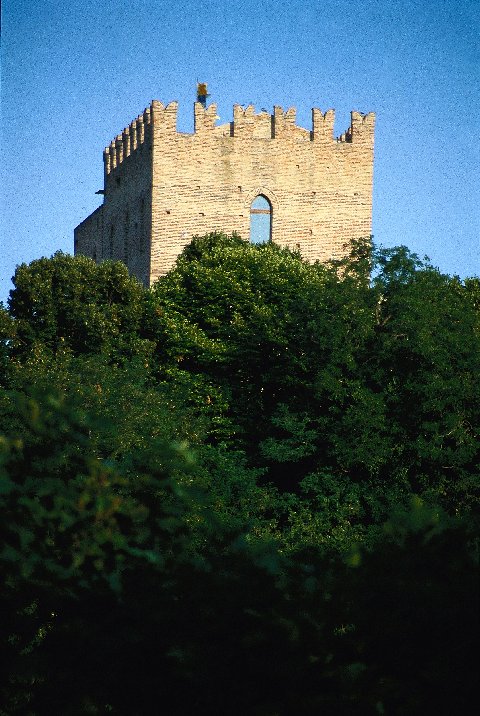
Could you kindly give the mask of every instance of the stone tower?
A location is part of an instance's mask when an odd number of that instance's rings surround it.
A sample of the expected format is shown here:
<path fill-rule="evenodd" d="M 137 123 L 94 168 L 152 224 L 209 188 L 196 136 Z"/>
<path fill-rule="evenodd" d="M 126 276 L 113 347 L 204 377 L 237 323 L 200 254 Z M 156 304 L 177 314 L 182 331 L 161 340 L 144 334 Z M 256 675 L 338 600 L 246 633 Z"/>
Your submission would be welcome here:
<path fill-rule="evenodd" d="M 129 270 L 148 286 L 171 268 L 182 249 L 194 236 L 214 231 L 236 232 L 246 240 L 250 239 L 251 220 L 255 213 L 267 214 L 271 241 L 298 250 L 310 261 L 341 257 L 346 241 L 371 234 L 374 115 L 351 112 L 351 127 L 336 140 L 333 133 L 334 111 L 312 110 L 312 127 L 310 131 L 296 125 L 296 109 L 275 107 L 272 115 L 264 111 L 256 114 L 253 106 L 234 106 L 232 122 L 217 126 L 216 104 L 204 108 L 198 101 L 194 106 L 195 125 L 193 134 L 176 132 L 177 102 L 165 106 L 156 100 L 104 150 L 104 203 L 75 229 L 75 253 L 87 255 L 98 261 L 109 259 L 124 260 Z M 262 196 L 264 209 L 252 209 L 252 204 Z"/>

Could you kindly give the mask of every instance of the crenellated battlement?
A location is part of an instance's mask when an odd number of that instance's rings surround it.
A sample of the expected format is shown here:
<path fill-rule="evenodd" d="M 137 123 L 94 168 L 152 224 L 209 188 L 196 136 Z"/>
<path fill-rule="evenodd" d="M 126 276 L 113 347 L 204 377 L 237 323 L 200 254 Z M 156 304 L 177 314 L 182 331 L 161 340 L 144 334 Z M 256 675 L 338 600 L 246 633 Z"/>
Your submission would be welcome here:
<path fill-rule="evenodd" d="M 205 109 L 200 102 L 194 102 L 194 133 L 202 133 L 206 131 L 214 130 L 216 121 L 219 118 L 217 114 L 217 104 L 212 104 Z"/>
<path fill-rule="evenodd" d="M 236 104 L 233 108 L 233 121 L 218 126 L 217 104 L 212 104 L 205 108 L 200 102 L 194 102 L 194 134 L 206 136 L 210 133 L 217 135 L 246 138 L 319 142 L 325 144 L 333 142 L 346 143 L 373 143 L 375 117 L 374 113 L 362 114 L 355 111 L 351 111 L 351 126 L 336 139 L 334 135 L 335 112 L 332 108 L 324 113 L 318 108 L 312 108 L 312 128 L 308 130 L 296 124 L 296 108 L 292 107 L 285 111 L 281 106 L 274 106 L 272 115 L 263 109 L 257 114 L 253 105 L 244 106 Z M 116 137 L 104 151 L 105 173 L 109 174 L 148 140 L 152 138 L 154 132 L 162 135 L 177 134 L 177 122 L 178 102 L 172 102 L 166 105 L 154 99 L 151 104 Z"/>
<path fill-rule="evenodd" d="M 178 102 L 172 102 L 166 106 L 154 99 L 150 105 L 117 136 L 104 151 L 104 157 L 105 173 L 109 174 L 147 141 L 151 141 L 153 134 L 153 127 L 166 133 L 176 133 Z"/>
<path fill-rule="evenodd" d="M 166 133 L 175 133 L 176 131 L 177 124 L 178 102 L 174 101 L 166 105 L 157 100 L 153 100 L 150 107 L 150 112 L 153 119 L 153 123 L 156 131 L 160 131 Z"/>
<path fill-rule="evenodd" d="M 126 127 L 104 150 L 104 163 L 106 176 L 109 174 L 122 163 L 124 159 L 134 153 L 137 149 L 143 145 L 152 125 L 152 107 L 147 107 L 142 114 L 141 114 Z"/>

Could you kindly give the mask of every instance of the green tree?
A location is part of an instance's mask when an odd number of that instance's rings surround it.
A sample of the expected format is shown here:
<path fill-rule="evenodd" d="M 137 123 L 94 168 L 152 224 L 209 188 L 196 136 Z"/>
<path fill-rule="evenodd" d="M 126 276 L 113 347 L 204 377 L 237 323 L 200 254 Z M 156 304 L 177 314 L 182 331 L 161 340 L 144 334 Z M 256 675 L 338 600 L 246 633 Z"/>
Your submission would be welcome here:
<path fill-rule="evenodd" d="M 8 433 L 1 441 L 2 568 L 4 575 L 0 612 L 7 640 L 3 647 L 2 692 L 5 713 L 58 714 L 111 713 L 142 716 L 162 709 L 180 714 L 251 714 L 255 716 L 326 713 L 345 714 L 410 714 L 467 712 L 476 693 L 476 652 L 478 585 L 472 527 L 415 500 L 408 510 L 398 510 L 382 528 L 381 538 L 367 550 L 353 549 L 344 561 L 311 547 L 286 557 L 272 541 L 252 541 L 241 530 L 219 523 L 204 492 L 179 484 L 177 474 L 196 476 L 195 458 L 183 448 L 160 441 L 130 455 L 128 467 L 99 460 L 89 436 L 90 419 L 63 400 L 46 396 L 18 403 L 19 418 L 25 423 L 22 437 Z"/>
<path fill-rule="evenodd" d="M 18 339 L 17 352 L 22 356 L 37 343 L 53 351 L 65 344 L 76 354 L 117 349 L 122 346 L 130 346 L 138 336 L 145 290 L 137 280 L 130 276 L 124 263 L 107 261 L 97 264 L 87 257 L 73 257 L 59 252 L 49 259 L 44 258 L 18 266 L 13 279 L 14 286 L 8 302 L 11 315 L 15 321 Z"/>
<path fill-rule="evenodd" d="M 229 405 L 228 415 L 236 431 L 230 436 L 249 456 L 251 463 L 284 491 L 298 494 L 306 477 L 311 489 L 315 475 L 331 475 L 331 479 L 363 485 L 360 508 L 352 519 L 377 522 L 392 506 L 417 490 L 451 510 L 470 508 L 478 502 L 479 389 L 480 353 L 477 310 L 472 299 L 474 284 L 443 275 L 403 247 L 388 250 L 376 249 L 367 241 L 354 244 L 351 257 L 330 266 L 310 265 L 297 255 L 273 245 L 255 246 L 220 234 L 193 239 L 169 275 L 159 280 L 153 290 L 149 339 L 156 343 L 156 354 L 160 364 L 203 376 L 220 387 Z"/>
<path fill-rule="evenodd" d="M 16 328 L 15 323 L 8 310 L 4 306 L 0 301 L 0 388 L 6 385 L 8 381 L 9 370 L 10 366 L 10 357 L 12 352 L 12 348 L 16 337 Z"/>
<path fill-rule="evenodd" d="M 131 716 L 158 712 L 265 716 L 299 714 L 410 714 L 467 712 L 475 691 L 475 640 L 478 628 L 478 501 L 479 365 L 478 280 L 446 277 L 403 247 L 378 251 L 368 240 L 354 244 L 351 257 L 327 266 L 307 264 L 299 255 L 271 245 L 255 247 L 234 236 L 211 235 L 193 240 L 175 266 L 149 293 L 128 277 L 124 266 L 58 256 L 19 269 L 8 312 L 0 312 L 4 389 L 0 394 L 0 503 L 2 526 L 0 615 L 5 636 L 2 693 L 6 713 L 53 714 L 116 713 Z"/>

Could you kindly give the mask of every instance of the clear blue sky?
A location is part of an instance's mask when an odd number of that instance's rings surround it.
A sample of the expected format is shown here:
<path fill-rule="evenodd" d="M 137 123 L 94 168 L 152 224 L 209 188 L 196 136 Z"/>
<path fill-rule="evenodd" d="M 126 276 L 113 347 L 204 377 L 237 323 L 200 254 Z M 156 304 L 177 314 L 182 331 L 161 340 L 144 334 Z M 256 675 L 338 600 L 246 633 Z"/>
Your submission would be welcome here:
<path fill-rule="evenodd" d="M 192 131 L 195 81 L 207 81 L 222 122 L 231 120 L 233 103 L 253 103 L 257 109 L 297 106 L 297 123 L 310 129 L 310 108 L 336 108 L 336 135 L 348 128 L 350 110 L 377 112 L 375 159 L 373 232 L 377 241 L 388 246 L 405 244 L 421 255 L 427 254 L 440 270 L 465 276 L 480 274 L 479 165 L 480 3 L 476 0 L 336 0 L 280 1 L 158 0 L 4 0 L 2 33 L 3 205 L 0 241 L 0 299 L 6 299 L 16 264 L 61 251 L 73 252 L 73 228 L 101 202 L 94 192 L 103 185 L 102 151 L 105 145 L 155 98 L 164 102 L 179 100 L 179 130 Z"/>

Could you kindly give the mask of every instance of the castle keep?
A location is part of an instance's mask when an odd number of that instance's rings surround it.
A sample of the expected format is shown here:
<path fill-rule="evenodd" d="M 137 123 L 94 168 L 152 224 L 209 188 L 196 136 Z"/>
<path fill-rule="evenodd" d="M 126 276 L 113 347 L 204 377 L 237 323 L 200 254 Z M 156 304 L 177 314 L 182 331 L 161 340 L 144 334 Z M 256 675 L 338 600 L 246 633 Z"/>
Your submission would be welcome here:
<path fill-rule="evenodd" d="M 334 111 L 312 110 L 312 127 L 310 131 L 296 125 L 296 110 L 275 107 L 272 115 L 264 111 L 256 114 L 253 106 L 234 106 L 233 121 L 217 126 L 216 104 L 205 107 L 200 101 L 194 104 L 194 134 L 176 131 L 177 103 L 163 104 L 155 100 L 104 150 L 104 203 L 75 229 L 75 253 L 89 256 L 98 261 L 112 259 L 124 261 L 132 273 L 148 286 L 171 268 L 180 252 L 193 236 L 215 231 L 236 232 L 246 240 L 251 239 L 251 222 L 258 213 L 269 223 L 269 237 L 277 244 L 299 250 L 304 258 L 312 261 L 341 256 L 345 243 L 352 239 L 371 234 L 374 114 L 351 113 L 351 127 L 336 140 L 333 133 Z"/>

